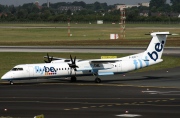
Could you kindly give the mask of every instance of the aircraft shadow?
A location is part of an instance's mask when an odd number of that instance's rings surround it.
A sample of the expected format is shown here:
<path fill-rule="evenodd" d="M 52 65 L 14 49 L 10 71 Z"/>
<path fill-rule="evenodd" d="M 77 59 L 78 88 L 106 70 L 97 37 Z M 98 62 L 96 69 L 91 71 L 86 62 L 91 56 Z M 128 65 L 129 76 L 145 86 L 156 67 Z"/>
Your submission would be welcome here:
<path fill-rule="evenodd" d="M 117 79 L 111 80 L 113 79 L 109 80 L 102 80 L 103 83 L 116 82 L 120 82 L 133 81 L 145 81 L 158 80 L 165 79 L 166 78 L 167 79 L 169 77 L 163 77 L 149 76 L 144 76 L 140 78 L 135 78 L 121 79 Z"/>
<path fill-rule="evenodd" d="M 85 80 L 87 79 L 82 80 L 82 77 L 79 81 L 78 79 L 78 77 L 76 82 L 72 82 L 68 79 L 69 80 L 61 79 L 55 79 L 47 80 L 47 82 L 45 78 L 42 82 L 40 79 L 38 81 L 34 80 L 29 82 L 28 80 L 16 81 L 14 81 L 14 85 L 33 85 L 48 84 L 62 84 L 60 83 L 64 84 L 68 83 L 73 84 L 77 84 L 75 83 L 82 84 L 90 84 L 95 83 L 94 80 L 95 79 L 91 79 Z M 103 79 L 103 77 L 101 78 L 102 82 L 99 84 L 107 83 L 105 84 L 111 83 L 116 84 L 124 82 L 142 81 L 146 81 L 157 80 L 167 79 L 169 77 L 164 77 L 148 76 L 142 76 L 144 77 L 137 78 L 137 77 L 135 78 L 131 77 L 133 78 L 127 77 L 129 78 L 125 78 L 121 79 L 123 78 L 117 79 L 119 78 L 115 79 Z M 10 85 L 9 82 L 3 82 L 5 83 L 0 83 L 0 85 Z"/>

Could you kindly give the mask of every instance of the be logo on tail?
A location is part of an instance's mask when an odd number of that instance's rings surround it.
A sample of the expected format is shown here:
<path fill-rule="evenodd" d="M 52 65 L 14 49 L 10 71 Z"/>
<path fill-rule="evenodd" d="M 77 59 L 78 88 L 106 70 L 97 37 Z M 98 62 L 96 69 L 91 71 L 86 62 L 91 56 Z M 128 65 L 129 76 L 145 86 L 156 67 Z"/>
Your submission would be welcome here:
<path fill-rule="evenodd" d="M 165 42 L 163 41 L 160 43 L 156 43 L 154 49 L 156 50 L 150 53 L 149 51 L 148 53 L 149 57 L 153 60 L 156 61 L 158 58 L 158 52 L 161 52 L 163 49 Z"/>

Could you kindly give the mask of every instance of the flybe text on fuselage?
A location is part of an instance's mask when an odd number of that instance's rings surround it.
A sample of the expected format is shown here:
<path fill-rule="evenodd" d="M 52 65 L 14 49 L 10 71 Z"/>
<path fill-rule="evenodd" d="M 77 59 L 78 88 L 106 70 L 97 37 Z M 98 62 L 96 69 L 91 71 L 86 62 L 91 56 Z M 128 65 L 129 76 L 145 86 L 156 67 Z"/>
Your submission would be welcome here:
<path fill-rule="evenodd" d="M 164 45 L 164 41 L 160 42 L 162 43 L 156 43 L 154 49 L 156 50 L 150 53 L 149 51 L 148 53 L 149 57 L 153 60 L 156 61 L 158 58 L 158 52 L 161 52 L 163 49 Z"/>
<path fill-rule="evenodd" d="M 35 69 L 36 73 L 44 74 L 45 72 L 45 74 L 49 73 L 52 74 L 56 74 L 56 69 L 53 67 L 49 67 L 43 66 L 45 67 L 35 66 Z"/>

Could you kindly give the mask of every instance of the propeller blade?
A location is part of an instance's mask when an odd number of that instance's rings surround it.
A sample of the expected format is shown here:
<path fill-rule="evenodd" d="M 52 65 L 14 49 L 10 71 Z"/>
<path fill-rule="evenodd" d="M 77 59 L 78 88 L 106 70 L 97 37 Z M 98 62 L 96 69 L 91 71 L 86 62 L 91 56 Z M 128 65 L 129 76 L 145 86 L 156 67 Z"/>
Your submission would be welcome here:
<path fill-rule="evenodd" d="M 52 59 L 53 61 L 53 56 L 51 57 L 50 58 L 48 52 L 47 55 L 47 61 L 45 60 L 44 59 L 45 63 L 51 63 Z"/>
<path fill-rule="evenodd" d="M 75 55 L 74 60 L 70 54 L 71 64 L 69 64 L 69 66 L 72 70 L 73 68 L 75 72 L 76 71 L 78 70 L 75 68 L 79 67 L 76 65 L 76 57 Z"/>
<path fill-rule="evenodd" d="M 73 64 L 77 63 L 76 62 L 76 57 L 75 55 L 74 62 Z"/>
<path fill-rule="evenodd" d="M 70 57 L 71 61 L 73 64 L 73 60 L 71 54 Z"/>

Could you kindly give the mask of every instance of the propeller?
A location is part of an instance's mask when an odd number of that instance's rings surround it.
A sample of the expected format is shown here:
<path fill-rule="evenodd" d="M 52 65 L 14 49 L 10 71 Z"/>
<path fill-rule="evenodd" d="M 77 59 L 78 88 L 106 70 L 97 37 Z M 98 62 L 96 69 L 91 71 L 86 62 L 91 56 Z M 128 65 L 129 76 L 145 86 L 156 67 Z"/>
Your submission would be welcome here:
<path fill-rule="evenodd" d="M 69 64 L 69 67 L 72 69 L 74 69 L 74 71 L 77 71 L 77 69 L 75 69 L 79 67 L 76 65 L 76 55 L 73 60 L 71 54 L 70 56 L 71 64 Z"/>
<path fill-rule="evenodd" d="M 45 63 L 51 63 L 52 59 L 53 61 L 53 56 L 50 57 L 48 53 L 47 54 L 47 60 L 48 61 L 44 60 Z"/>

